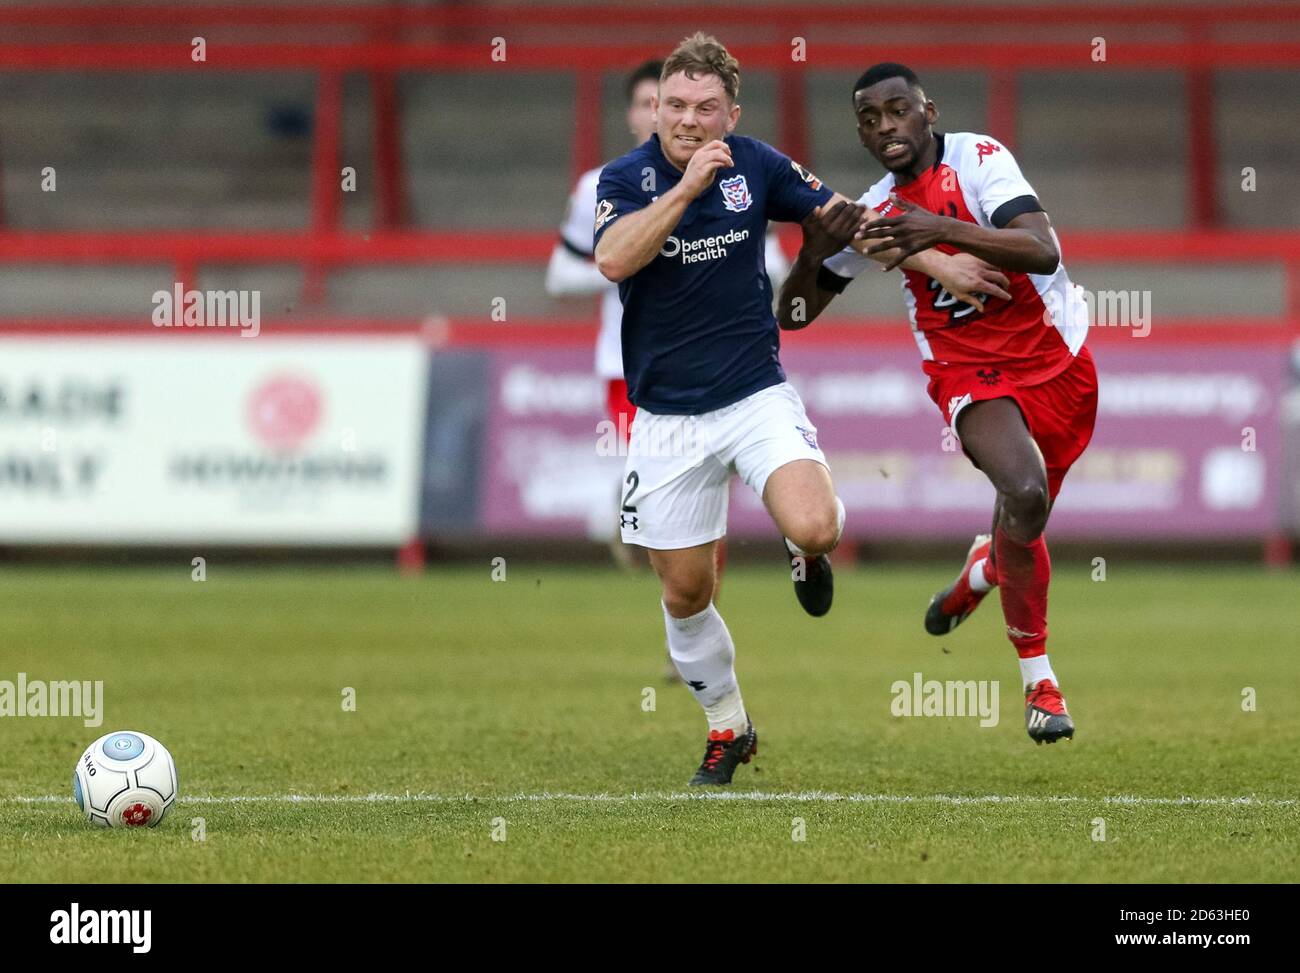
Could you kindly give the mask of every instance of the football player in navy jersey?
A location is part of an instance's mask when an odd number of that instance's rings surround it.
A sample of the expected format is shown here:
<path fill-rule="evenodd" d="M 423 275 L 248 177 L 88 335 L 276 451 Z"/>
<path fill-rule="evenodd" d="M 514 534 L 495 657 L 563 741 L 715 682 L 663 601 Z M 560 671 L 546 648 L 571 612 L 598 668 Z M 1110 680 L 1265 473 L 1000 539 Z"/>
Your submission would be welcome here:
<path fill-rule="evenodd" d="M 607 416 L 624 445 L 628 444 L 636 407 L 628 400 L 622 360 L 621 329 L 623 310 L 617 286 L 606 279 L 595 266 L 592 218 L 596 205 L 601 165 L 582 173 L 571 193 L 564 221 L 546 269 L 546 291 L 552 296 L 574 296 L 599 294 L 601 323 L 596 343 L 595 369 L 606 388 Z M 644 62 L 628 75 L 625 84 L 627 103 L 626 121 L 636 145 L 647 141 L 655 129 L 655 101 L 663 65 L 662 58 Z M 621 567 L 633 567 L 632 548 L 613 536 L 619 524 L 610 513 L 618 508 L 623 491 L 621 474 L 615 482 L 611 476 L 609 510 L 594 505 L 588 522 L 590 539 L 609 538 L 611 551 Z M 774 233 L 769 232 L 765 241 L 765 266 L 774 289 L 789 271 L 789 264 Z M 713 602 L 719 602 L 726 557 L 726 537 L 717 542 L 717 573 Z M 681 682 L 681 678 L 669 657 L 664 672 L 668 681 Z"/>
<path fill-rule="evenodd" d="M 648 141 L 605 167 L 598 183 L 594 230 L 596 267 L 618 285 L 622 306 L 622 353 L 629 398 L 637 408 L 625 472 L 620 524 L 624 541 L 646 547 L 660 582 L 670 656 L 707 716 L 709 733 L 703 760 L 690 784 L 728 784 L 737 766 L 756 753 L 757 735 L 744 707 L 734 668 L 735 645 L 712 600 L 716 545 L 726 531 L 729 476 L 733 470 L 761 498 L 783 535 L 798 600 L 808 614 L 822 616 L 831 608 L 833 581 L 828 555 L 840 538 L 845 518 L 812 422 L 781 367 L 772 288 L 764 269 L 764 239 L 768 220 L 803 223 L 805 233 L 843 247 L 866 223 L 866 208 L 832 192 L 809 171 L 761 141 L 733 134 L 740 115 L 738 63 L 716 39 L 698 33 L 683 41 L 665 62 L 655 105 L 656 132 Z M 955 258 L 929 251 L 909 256 L 904 266 L 923 269 L 961 295 L 970 279 L 954 272 Z"/>

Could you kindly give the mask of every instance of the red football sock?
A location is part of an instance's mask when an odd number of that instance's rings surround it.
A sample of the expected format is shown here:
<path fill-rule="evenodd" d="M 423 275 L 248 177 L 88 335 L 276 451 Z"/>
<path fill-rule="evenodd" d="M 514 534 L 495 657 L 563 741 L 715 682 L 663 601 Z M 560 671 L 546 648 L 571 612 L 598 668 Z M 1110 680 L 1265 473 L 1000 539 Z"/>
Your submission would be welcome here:
<path fill-rule="evenodd" d="M 996 531 L 994 541 L 997 575 L 1008 636 L 1022 659 L 1042 655 L 1046 652 L 1048 590 L 1050 579 L 1050 560 L 1045 540 L 1041 535 L 1028 545 L 1014 541 L 1000 526 Z"/>

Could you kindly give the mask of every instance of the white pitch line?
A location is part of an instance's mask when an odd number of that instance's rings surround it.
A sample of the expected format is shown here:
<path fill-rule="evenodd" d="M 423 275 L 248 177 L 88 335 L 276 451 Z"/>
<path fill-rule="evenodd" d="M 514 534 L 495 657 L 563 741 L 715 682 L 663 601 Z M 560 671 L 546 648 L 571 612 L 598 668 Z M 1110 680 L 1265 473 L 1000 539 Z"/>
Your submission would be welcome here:
<path fill-rule="evenodd" d="M 1047 796 L 1019 795 L 906 795 L 822 792 L 703 791 L 699 792 L 652 792 L 624 794 L 585 794 L 561 792 L 503 795 L 451 795 L 417 792 L 344 795 L 296 794 L 274 795 L 184 795 L 177 800 L 181 804 L 325 804 L 424 803 L 471 804 L 554 802 L 622 804 L 627 803 L 668 803 L 690 801 L 844 803 L 980 805 L 990 804 L 1095 804 L 1145 806 L 1226 806 L 1293 807 L 1300 803 L 1297 799 L 1260 798 L 1249 796 L 1225 797 L 1156 797 L 1123 795 L 1091 797 L 1077 795 Z M 0 796 L 0 803 L 55 804 L 72 803 L 71 795 Z"/>

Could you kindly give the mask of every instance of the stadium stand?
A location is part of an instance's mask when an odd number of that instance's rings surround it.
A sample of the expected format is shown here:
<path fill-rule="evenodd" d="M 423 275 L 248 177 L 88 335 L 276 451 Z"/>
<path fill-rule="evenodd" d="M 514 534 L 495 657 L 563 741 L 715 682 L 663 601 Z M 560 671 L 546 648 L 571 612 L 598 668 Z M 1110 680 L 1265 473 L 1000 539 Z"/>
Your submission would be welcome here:
<path fill-rule="evenodd" d="M 440 315 L 468 323 L 487 318 L 485 294 L 505 296 L 513 321 L 589 320 L 587 309 L 543 296 L 542 267 L 571 175 L 622 148 L 617 83 L 621 68 L 671 43 L 687 24 L 717 31 L 734 46 L 745 68 L 742 130 L 777 143 L 849 193 L 875 178 L 848 125 L 847 84 L 860 66 L 887 56 L 912 63 L 925 78 L 948 126 L 987 131 L 1015 146 L 1064 238 L 1067 256 L 1079 281 L 1149 288 L 1163 319 L 1285 327 L 1300 303 L 1300 203 L 1285 181 L 1300 159 L 1300 133 L 1276 121 L 1300 111 L 1300 93 L 1285 70 L 1300 64 L 1300 7 L 1269 4 L 1106 5 L 1087 9 L 1000 4 L 909 7 L 910 23 L 881 44 L 870 11 L 842 5 L 654 6 L 634 13 L 613 43 L 599 28 L 601 8 L 580 4 L 458 4 L 419 8 L 357 3 L 331 6 L 18 6 L 0 10 L 0 165 L 0 318 L 25 322 L 133 317 L 140 294 L 179 278 L 211 287 L 259 286 L 271 308 L 302 316 L 408 320 Z M 836 311 L 838 320 L 896 321 L 895 283 L 883 279 L 854 290 Z M 340 166 L 357 166 L 357 192 L 336 191 Z M 36 192 L 45 165 L 58 172 L 58 193 Z M 190 37 L 204 36 L 210 54 L 202 65 L 190 58 Z M 807 40 L 809 63 L 791 62 L 791 37 Z M 1256 167 L 1257 190 L 1240 190 L 1246 166 Z M 1091 61 L 1089 44 L 1106 40 L 1106 62 Z M 490 59 L 495 36 L 507 39 L 505 61 Z M 1227 259 L 1234 272 L 1207 274 Z"/>

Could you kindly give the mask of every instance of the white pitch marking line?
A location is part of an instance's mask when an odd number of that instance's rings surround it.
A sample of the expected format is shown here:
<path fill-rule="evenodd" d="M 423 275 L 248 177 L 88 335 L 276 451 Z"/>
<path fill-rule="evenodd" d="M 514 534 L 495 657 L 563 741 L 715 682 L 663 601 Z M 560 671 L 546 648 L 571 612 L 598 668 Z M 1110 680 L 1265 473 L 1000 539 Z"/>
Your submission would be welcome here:
<path fill-rule="evenodd" d="M 583 794 L 562 792 L 504 795 L 452 795 L 417 792 L 343 795 L 297 794 L 275 795 L 184 795 L 177 800 L 181 804 L 336 804 L 373 803 L 518 803 L 541 802 L 608 803 L 707 801 L 833 803 L 897 804 L 926 803 L 957 805 L 1003 804 L 1100 804 L 1146 806 L 1228 806 L 1293 807 L 1300 803 L 1297 799 L 1258 798 L 1249 796 L 1227 797 L 1154 797 L 1123 795 L 1094 797 L 1074 795 L 1052 796 L 1012 795 L 902 795 L 822 792 L 705 791 L 701 792 L 653 792 L 625 794 Z M 73 803 L 71 795 L 0 796 L 0 803 Z"/>

